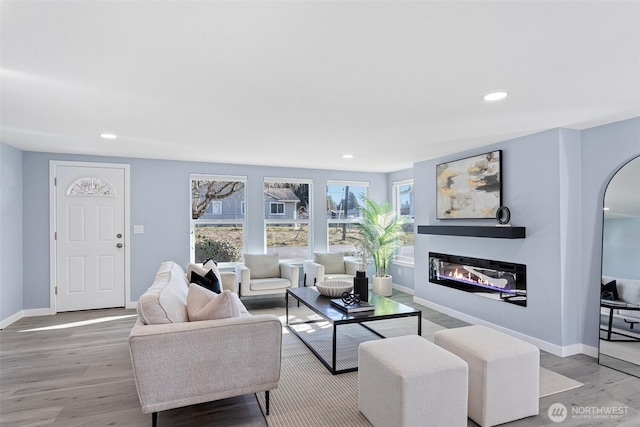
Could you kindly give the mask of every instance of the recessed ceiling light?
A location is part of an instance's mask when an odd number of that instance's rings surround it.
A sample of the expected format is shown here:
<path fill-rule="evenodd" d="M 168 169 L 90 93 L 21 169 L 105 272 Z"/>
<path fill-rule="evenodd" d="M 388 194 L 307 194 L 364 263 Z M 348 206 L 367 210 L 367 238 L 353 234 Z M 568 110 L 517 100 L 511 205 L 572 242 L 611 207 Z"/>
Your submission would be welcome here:
<path fill-rule="evenodd" d="M 354 156 L 350 154 L 344 154 L 342 157 L 342 158 L 347 159 L 352 159 Z"/>
<path fill-rule="evenodd" d="M 116 139 L 117 137 L 117 135 L 108 133 L 102 133 L 99 135 L 101 138 L 108 139 Z"/>
<path fill-rule="evenodd" d="M 507 97 L 507 93 L 505 92 L 493 92 L 484 96 L 483 99 L 486 101 L 495 101 L 503 99 Z"/>

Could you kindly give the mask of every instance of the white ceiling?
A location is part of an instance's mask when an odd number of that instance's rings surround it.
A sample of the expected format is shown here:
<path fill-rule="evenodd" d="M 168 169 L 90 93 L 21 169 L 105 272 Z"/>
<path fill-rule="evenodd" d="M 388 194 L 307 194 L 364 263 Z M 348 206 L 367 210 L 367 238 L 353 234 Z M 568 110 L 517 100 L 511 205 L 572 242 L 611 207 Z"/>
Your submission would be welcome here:
<path fill-rule="evenodd" d="M 0 141 L 24 150 L 299 167 L 389 172 L 411 167 L 415 162 L 555 127 L 582 129 L 640 115 L 640 2 L 579 1 L 471 2 L 263 1 L 1 1 Z M 489 104 L 481 96 L 495 90 L 508 91 L 508 99 Z M 119 135 L 114 142 L 98 138 L 101 131 Z M 346 152 L 356 156 L 352 160 L 341 159 Z"/>

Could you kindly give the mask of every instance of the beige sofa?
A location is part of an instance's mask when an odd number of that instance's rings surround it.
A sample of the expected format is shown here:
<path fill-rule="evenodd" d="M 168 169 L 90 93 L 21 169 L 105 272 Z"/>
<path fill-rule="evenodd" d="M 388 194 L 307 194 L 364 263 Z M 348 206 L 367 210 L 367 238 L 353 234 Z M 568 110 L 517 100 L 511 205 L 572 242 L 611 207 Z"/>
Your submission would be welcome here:
<path fill-rule="evenodd" d="M 189 286 L 184 270 L 173 262 L 165 262 L 160 266 L 153 284 L 138 300 L 138 320 L 130 332 L 129 344 L 135 380 L 143 413 L 153 413 L 152 420 L 156 426 L 158 412 L 175 408 L 241 395 L 265 391 L 267 415 L 269 406 L 269 390 L 276 388 L 279 382 L 281 366 L 282 324 L 275 315 L 250 315 L 243 306 L 239 317 L 189 322 L 187 311 L 187 297 Z M 234 273 L 222 273 L 222 288 L 229 290 L 238 289 Z M 242 304 L 236 296 L 237 304 Z"/>

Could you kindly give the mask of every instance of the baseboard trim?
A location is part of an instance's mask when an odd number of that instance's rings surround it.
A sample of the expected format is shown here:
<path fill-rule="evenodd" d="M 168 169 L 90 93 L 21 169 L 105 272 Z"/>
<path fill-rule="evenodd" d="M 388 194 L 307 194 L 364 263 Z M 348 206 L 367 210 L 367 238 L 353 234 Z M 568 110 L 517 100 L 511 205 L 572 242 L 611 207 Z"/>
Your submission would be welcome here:
<path fill-rule="evenodd" d="M 584 344 L 574 344 L 566 346 L 560 346 L 521 333 L 466 314 L 414 296 L 414 302 L 469 323 L 487 326 L 528 342 L 547 352 L 561 357 L 565 357 L 577 354 L 585 354 L 592 357 L 598 357 L 598 349 Z"/>
<path fill-rule="evenodd" d="M 24 317 L 32 317 L 39 316 L 52 315 L 56 314 L 55 310 L 51 308 L 41 308 L 39 309 L 29 309 L 23 310 L 24 312 Z"/>
<path fill-rule="evenodd" d="M 599 348 L 595 347 L 584 344 L 577 344 L 570 346 L 566 346 L 575 352 L 566 355 L 580 354 L 584 354 L 591 357 L 598 359 L 599 355 Z"/>
<path fill-rule="evenodd" d="M 0 329 L 3 329 L 7 327 L 16 322 L 24 317 L 24 310 L 22 310 L 0 321 Z"/>
<path fill-rule="evenodd" d="M 415 290 L 411 288 L 396 284 L 392 284 L 392 286 L 393 288 L 405 293 L 412 295 L 415 295 Z"/>

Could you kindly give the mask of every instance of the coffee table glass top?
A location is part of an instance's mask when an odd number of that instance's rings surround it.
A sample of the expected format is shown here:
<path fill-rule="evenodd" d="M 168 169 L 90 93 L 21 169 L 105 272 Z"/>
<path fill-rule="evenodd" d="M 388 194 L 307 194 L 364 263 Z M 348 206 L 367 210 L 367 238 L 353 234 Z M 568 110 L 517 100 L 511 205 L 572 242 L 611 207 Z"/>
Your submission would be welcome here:
<path fill-rule="evenodd" d="M 410 307 L 384 297 L 369 292 L 369 303 L 374 305 L 374 310 L 349 314 L 330 304 L 332 298 L 320 294 L 314 287 L 288 288 L 286 296 L 286 327 L 301 340 L 333 375 L 358 370 L 358 347 L 360 343 L 371 340 L 385 338 L 384 334 L 375 328 L 380 325 L 379 321 L 391 319 L 412 318 L 417 319 L 417 334 L 421 336 L 421 310 Z M 290 306 L 290 297 L 298 303 L 298 307 Z M 300 313 L 301 310 L 313 313 L 310 317 Z M 290 312 L 293 310 L 297 311 L 292 317 L 293 322 L 290 321 Z"/>
<path fill-rule="evenodd" d="M 376 308 L 372 311 L 360 312 L 349 314 L 331 305 L 331 298 L 320 294 L 314 287 L 305 287 L 301 288 L 291 288 L 287 291 L 296 298 L 305 302 L 306 305 L 317 313 L 328 319 L 337 322 L 352 320 L 362 321 L 363 318 L 374 318 L 378 320 L 382 319 L 386 316 L 395 316 L 404 314 L 419 313 L 420 310 L 402 304 L 387 298 L 370 293 L 368 303 L 373 304 Z"/>

